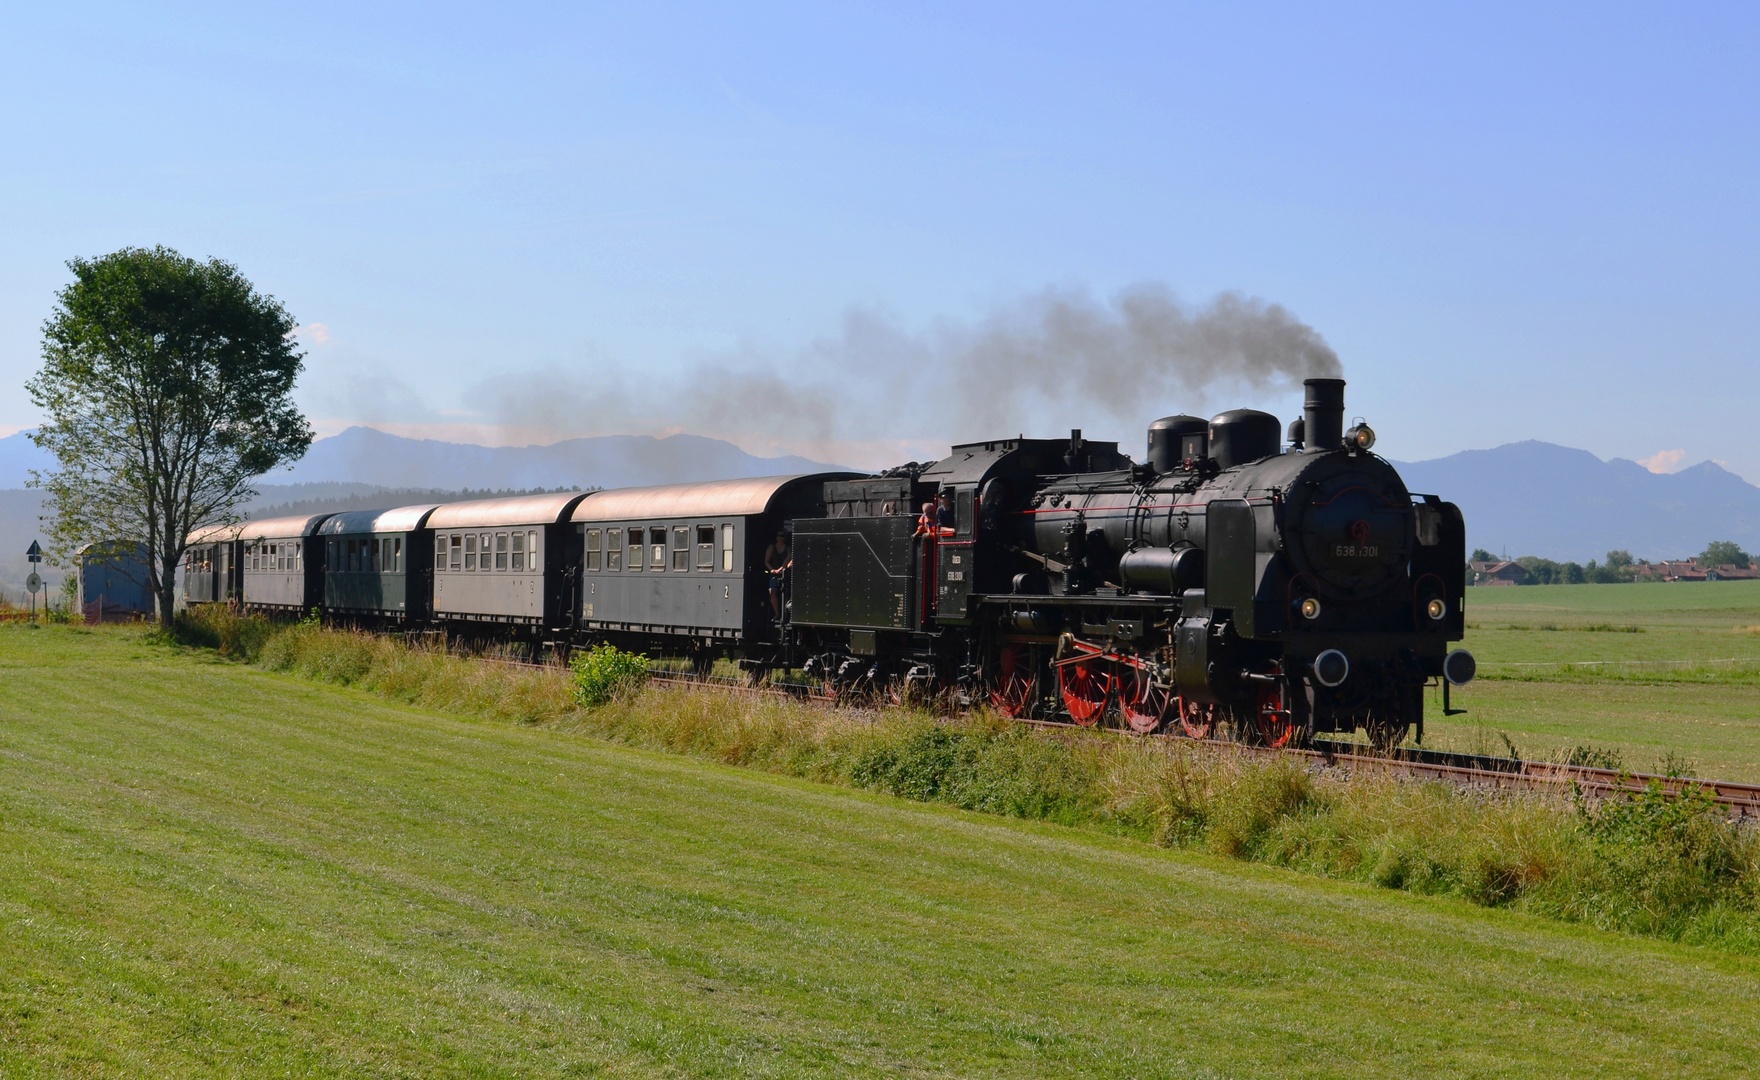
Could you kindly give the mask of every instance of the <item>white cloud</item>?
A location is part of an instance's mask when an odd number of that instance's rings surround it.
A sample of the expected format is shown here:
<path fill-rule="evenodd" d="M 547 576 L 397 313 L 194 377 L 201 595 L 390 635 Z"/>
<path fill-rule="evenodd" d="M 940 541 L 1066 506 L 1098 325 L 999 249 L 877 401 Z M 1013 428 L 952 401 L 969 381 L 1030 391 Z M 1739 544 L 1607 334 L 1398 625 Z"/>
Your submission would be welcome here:
<path fill-rule="evenodd" d="M 1686 453 L 1684 449 L 1661 450 L 1651 457 L 1646 459 L 1639 459 L 1637 463 L 1643 466 L 1649 471 L 1656 474 L 1664 474 L 1678 471 L 1685 457 Z"/>
<path fill-rule="evenodd" d="M 314 322 L 295 328 L 292 334 L 311 347 L 323 347 L 333 343 L 334 339 L 327 324 Z"/>

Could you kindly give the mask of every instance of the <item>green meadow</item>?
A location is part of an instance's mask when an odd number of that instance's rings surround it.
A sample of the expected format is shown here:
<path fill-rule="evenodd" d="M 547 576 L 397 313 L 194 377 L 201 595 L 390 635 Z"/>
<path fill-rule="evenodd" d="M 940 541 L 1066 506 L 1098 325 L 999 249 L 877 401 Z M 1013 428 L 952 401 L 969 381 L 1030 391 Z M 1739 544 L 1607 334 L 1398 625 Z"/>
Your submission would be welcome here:
<path fill-rule="evenodd" d="M 1741 956 L 1178 850 L 1086 830 L 987 815 L 624 746 L 557 726 L 461 718 L 361 691 L 146 642 L 131 632 L 3 628 L 0 643 L 0 1076 L 540 1077 L 544 1076 L 1589 1077 L 1744 1075 L 1760 1057 L 1760 961 Z"/>
<path fill-rule="evenodd" d="M 1557 757 L 1583 745 L 1614 751 L 1634 771 L 1683 770 L 1714 778 L 1760 783 L 1760 581 L 1470 588 L 1466 600 L 1468 631 L 1464 644 L 1479 659 L 1480 680 L 1454 695 L 1454 705 L 1468 708 L 1466 716 L 1442 718 L 1439 700 L 1432 703 L 1426 726 L 1428 745 L 1503 753 L 1505 736 L 1528 757 Z"/>

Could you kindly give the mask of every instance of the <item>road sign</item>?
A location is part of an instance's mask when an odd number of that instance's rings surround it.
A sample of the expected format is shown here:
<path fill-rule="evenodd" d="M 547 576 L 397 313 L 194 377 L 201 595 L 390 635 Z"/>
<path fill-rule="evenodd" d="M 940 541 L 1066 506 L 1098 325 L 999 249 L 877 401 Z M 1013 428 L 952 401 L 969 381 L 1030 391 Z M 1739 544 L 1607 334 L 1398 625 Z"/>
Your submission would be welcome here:
<path fill-rule="evenodd" d="M 42 590 L 43 581 L 37 572 L 33 571 L 28 576 L 26 580 L 27 592 L 34 594 Z"/>
<path fill-rule="evenodd" d="M 37 541 L 33 540 L 26 552 L 28 561 L 34 563 L 42 561 L 42 556 L 40 547 Z"/>

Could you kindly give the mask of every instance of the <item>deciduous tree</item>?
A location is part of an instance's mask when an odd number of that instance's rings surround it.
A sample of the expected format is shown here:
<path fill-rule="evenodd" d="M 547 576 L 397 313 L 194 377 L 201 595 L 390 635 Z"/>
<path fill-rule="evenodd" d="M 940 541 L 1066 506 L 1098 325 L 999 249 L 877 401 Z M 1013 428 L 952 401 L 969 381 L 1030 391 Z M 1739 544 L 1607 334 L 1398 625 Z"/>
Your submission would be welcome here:
<path fill-rule="evenodd" d="M 1745 568 L 1751 564 L 1751 558 L 1739 545 L 1732 541 L 1713 541 L 1698 558 L 1699 566 L 1707 568 L 1728 565 Z"/>
<path fill-rule="evenodd" d="M 162 246 L 69 261 L 75 280 L 58 293 L 56 307 L 44 327 L 44 366 L 25 386 L 45 418 L 32 438 L 57 458 L 58 468 L 33 475 L 33 484 L 47 490 L 53 546 L 63 558 L 82 542 L 142 543 L 148 552 L 147 585 L 157 597 L 160 621 L 170 625 L 176 572 L 189 532 L 201 526 L 237 521 L 239 505 L 254 494 L 251 479 L 303 455 L 314 434 L 289 396 L 304 360 L 291 335 L 296 323 L 279 302 L 259 293 L 232 265 L 216 259 L 203 264 Z"/>

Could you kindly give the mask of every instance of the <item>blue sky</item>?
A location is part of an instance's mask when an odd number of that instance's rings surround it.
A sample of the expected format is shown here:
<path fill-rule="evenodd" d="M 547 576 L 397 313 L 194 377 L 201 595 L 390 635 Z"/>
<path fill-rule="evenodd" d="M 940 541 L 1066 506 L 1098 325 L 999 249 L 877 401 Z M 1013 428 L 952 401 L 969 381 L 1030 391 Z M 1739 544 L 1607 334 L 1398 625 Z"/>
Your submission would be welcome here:
<path fill-rule="evenodd" d="M 153 243 L 232 261 L 307 326 L 302 402 L 322 432 L 362 421 L 405 433 L 495 442 L 684 429 L 866 465 L 934 452 L 963 431 L 929 361 L 896 371 L 897 392 L 809 431 L 766 401 L 795 387 L 867 389 L 891 377 L 890 359 L 849 346 L 851 317 L 887 327 L 905 347 L 990 321 L 1049 290 L 1099 305 L 1147 285 L 1200 305 L 1227 291 L 1281 305 L 1327 339 L 1350 379 L 1349 408 L 1376 425 L 1386 454 L 1407 461 L 1532 437 L 1664 465 L 1712 459 L 1760 481 L 1752 414 L 1759 397 L 1756 8 L 1733 5 L 1075 5 L 821 4 L 298 7 L 19 5 L 4 15 L 0 72 L 0 384 L 17 388 L 37 368 L 40 330 L 71 258 Z M 1248 404 L 1292 416 L 1300 391 L 1223 383 L 1203 393 L 1099 404 L 1079 394 L 1029 396 L 1010 406 L 1008 430 L 1051 435 L 1077 425 L 1137 452 L 1148 419 Z M 21 390 L 0 397 L 0 434 L 37 419 Z M 759 392 L 720 398 L 701 389 L 744 383 Z"/>

